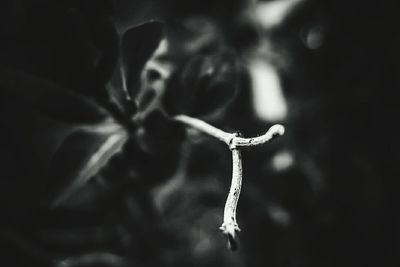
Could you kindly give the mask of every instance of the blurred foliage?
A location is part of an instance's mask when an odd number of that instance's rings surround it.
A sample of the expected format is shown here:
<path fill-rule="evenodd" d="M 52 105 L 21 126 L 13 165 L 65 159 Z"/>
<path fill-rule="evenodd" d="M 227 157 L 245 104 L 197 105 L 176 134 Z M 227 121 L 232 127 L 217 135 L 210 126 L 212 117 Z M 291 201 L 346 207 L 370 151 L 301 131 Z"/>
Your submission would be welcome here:
<path fill-rule="evenodd" d="M 302 1 L 276 26 L 267 27 L 254 12 L 263 6 L 278 1 L 198 1 L 82 0 L 78 1 L 22 0 L 5 0 L 0 9 L 0 148 L 0 266 L 86 266 L 274 266 L 278 267 L 321 266 L 399 266 L 399 233 L 398 129 L 399 46 L 398 17 L 395 1 Z M 240 130 L 244 136 L 253 136 L 265 131 L 273 122 L 257 118 L 252 101 L 252 80 L 247 68 L 254 58 L 269 62 L 277 71 L 288 107 L 285 136 L 266 146 L 243 152 L 245 181 L 238 209 L 238 221 L 241 226 L 240 249 L 234 253 L 226 250 L 223 238 L 218 231 L 230 180 L 231 158 L 222 143 L 171 122 L 166 116 L 182 112 L 198 116 L 227 131 Z M 286 165 L 276 164 L 286 158 Z"/>

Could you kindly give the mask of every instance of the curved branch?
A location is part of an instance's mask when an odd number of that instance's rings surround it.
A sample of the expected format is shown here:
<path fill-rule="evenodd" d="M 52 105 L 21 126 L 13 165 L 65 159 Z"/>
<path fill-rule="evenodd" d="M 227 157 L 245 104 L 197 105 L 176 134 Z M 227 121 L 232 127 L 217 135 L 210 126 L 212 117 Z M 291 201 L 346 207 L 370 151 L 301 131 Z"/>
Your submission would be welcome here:
<path fill-rule="evenodd" d="M 193 128 L 194 128 L 218 139 L 224 142 L 229 145 L 233 137 L 233 134 L 228 133 L 213 126 L 199 119 L 194 118 L 186 115 L 178 115 L 174 117 L 173 118 L 173 119 Z"/>
<path fill-rule="evenodd" d="M 267 142 L 276 137 L 280 136 L 284 134 L 285 130 L 284 126 L 277 124 L 270 127 L 268 131 L 264 134 L 260 136 L 251 138 L 245 138 L 235 135 L 235 133 L 228 133 L 209 124 L 199 119 L 194 118 L 186 115 L 176 115 L 173 119 L 207 134 L 214 137 L 230 146 L 233 144 L 237 147 L 251 146 L 255 146 L 263 144 Z"/>
<path fill-rule="evenodd" d="M 236 239 L 236 233 L 241 231 L 236 221 L 236 211 L 239 198 L 241 190 L 242 180 L 242 164 L 241 151 L 237 148 L 232 148 L 232 161 L 233 165 L 232 172 L 232 179 L 230 189 L 225 205 L 224 212 L 223 223 L 219 229 L 221 230 L 223 234 L 227 236 L 228 246 L 229 249 L 234 250 L 238 247 Z"/>
<path fill-rule="evenodd" d="M 233 139 L 233 143 L 234 142 L 236 147 L 253 146 L 255 146 L 263 144 L 271 140 L 276 137 L 281 136 L 284 134 L 285 130 L 283 126 L 279 124 L 274 124 L 276 125 L 271 126 L 268 131 L 264 134 L 260 136 L 252 138 L 247 138 L 237 137 Z"/>
<path fill-rule="evenodd" d="M 274 125 L 264 134 L 260 136 L 252 138 L 243 138 L 237 133 L 227 133 L 201 120 L 184 115 L 176 115 L 173 119 L 207 134 L 214 137 L 227 144 L 232 152 L 232 161 L 233 165 L 232 174 L 232 179 L 229 193 L 225 204 L 223 222 L 220 228 L 223 234 L 227 236 L 228 244 L 228 248 L 234 251 L 237 247 L 236 233 L 240 231 L 239 227 L 236 220 L 236 211 L 242 183 L 242 161 L 240 147 L 255 146 L 263 144 L 269 141 L 275 137 L 283 135 L 285 130 L 283 126 L 278 124 Z"/>

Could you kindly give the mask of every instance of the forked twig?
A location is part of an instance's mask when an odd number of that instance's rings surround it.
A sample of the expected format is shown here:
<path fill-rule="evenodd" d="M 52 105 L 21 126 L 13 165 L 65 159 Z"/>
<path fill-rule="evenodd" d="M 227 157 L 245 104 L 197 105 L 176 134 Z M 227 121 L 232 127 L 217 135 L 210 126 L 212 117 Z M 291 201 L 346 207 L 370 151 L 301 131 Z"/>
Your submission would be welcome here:
<path fill-rule="evenodd" d="M 201 120 L 184 115 L 177 115 L 173 119 L 216 138 L 227 144 L 232 152 L 232 160 L 233 164 L 232 173 L 232 179 L 229 193 L 225 204 L 223 222 L 220 228 L 219 228 L 222 232 L 227 237 L 229 250 L 235 250 L 237 247 L 236 233 L 240 231 L 239 227 L 236 220 L 236 211 L 242 183 L 242 161 L 240 147 L 255 146 L 263 144 L 269 141 L 275 137 L 283 135 L 285 130 L 283 126 L 278 124 L 274 125 L 264 134 L 260 136 L 252 138 L 243 138 L 237 133 L 227 133 Z"/>

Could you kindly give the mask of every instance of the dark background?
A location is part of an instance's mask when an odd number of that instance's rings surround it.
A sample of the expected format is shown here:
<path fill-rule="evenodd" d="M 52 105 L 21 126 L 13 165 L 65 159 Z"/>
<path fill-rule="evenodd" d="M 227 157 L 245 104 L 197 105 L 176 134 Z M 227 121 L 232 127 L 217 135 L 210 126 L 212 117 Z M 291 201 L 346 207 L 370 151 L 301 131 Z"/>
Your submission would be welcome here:
<path fill-rule="evenodd" d="M 0 3 L 0 126 L 0 266 L 274 266 L 278 267 L 321 266 L 399 266 L 399 143 L 398 138 L 400 47 L 398 10 L 395 1 L 302 1 L 277 27 L 265 29 L 245 11 L 264 1 L 170 1 L 86 0 L 81 1 L 7 0 Z M 56 84 L 78 95 L 96 99 L 96 93 L 91 86 L 96 76 L 93 69 L 100 56 L 107 59 L 116 50 L 113 40 L 129 27 L 150 19 L 164 20 L 170 47 L 169 62 L 175 65 L 176 76 L 185 70 L 185 62 L 196 55 L 216 51 L 229 51 L 237 61 L 246 62 L 248 54 L 264 57 L 276 67 L 288 107 L 288 115 L 280 121 L 268 121 L 259 119 L 253 109 L 251 83 L 244 62 L 237 96 L 223 112 L 208 121 L 228 131 L 240 130 L 245 136 L 258 135 L 275 122 L 286 125 L 286 135 L 263 147 L 244 151 L 244 183 L 238 210 L 238 221 L 241 227 L 239 251 L 228 251 L 218 229 L 229 184 L 231 165 L 229 151 L 217 141 L 192 132 L 184 136 L 173 134 L 160 137 L 164 142 L 176 144 L 166 155 L 144 151 L 133 137 L 123 154 L 113 158 L 100 174 L 82 187 L 77 195 L 61 208 L 50 208 L 49 201 L 63 186 L 62 178 L 75 158 L 66 151 L 58 165 L 52 165 L 52 158 L 64 140 L 74 132 L 75 124 L 61 122 L 37 112 L 29 104 L 38 85 L 27 80 L 16 95 L 10 89 L 19 76 L 10 76 L 10 69 Z M 279 171 L 270 166 L 274 156 L 282 151 L 289 151 L 295 160 L 291 166 Z M 100 137 L 82 134 L 74 137 L 86 152 Z M 46 101 L 71 111 L 80 107 L 60 96 Z M 322 40 L 316 48 L 303 40 L 312 29 L 321 30 L 317 36 Z M 148 135 L 157 137 L 158 123 L 147 126 Z M 95 111 L 93 119 L 106 117 L 101 111 Z M 270 49 L 265 53 L 263 48 L 267 43 Z M 173 79 L 168 88 L 175 86 Z"/>

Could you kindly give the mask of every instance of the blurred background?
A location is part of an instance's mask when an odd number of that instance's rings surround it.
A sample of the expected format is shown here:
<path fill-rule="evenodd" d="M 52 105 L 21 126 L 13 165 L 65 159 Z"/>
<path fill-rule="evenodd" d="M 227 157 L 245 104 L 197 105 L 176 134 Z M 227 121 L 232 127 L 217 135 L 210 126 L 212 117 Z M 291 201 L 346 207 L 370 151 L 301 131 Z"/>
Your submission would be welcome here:
<path fill-rule="evenodd" d="M 4 0 L 0 5 L 0 266 L 55 266 L 59 267 L 96 266 L 251 266 L 291 267 L 334 266 L 400 266 L 400 256 L 399 131 L 396 126 L 399 113 L 400 41 L 399 16 L 395 1 L 239 0 L 148 0 L 98 0 L 64 1 L 36 0 Z M 163 21 L 165 37 L 154 54 L 150 51 L 152 32 L 138 33 L 132 45 L 132 59 L 149 54 L 139 71 L 140 85 L 135 93 L 139 102 L 139 113 L 148 114 L 156 106 L 175 114 L 193 94 L 198 112 L 189 113 L 229 132 L 239 131 L 246 137 L 259 136 L 275 123 L 286 125 L 286 135 L 265 145 L 243 151 L 244 182 L 238 208 L 239 249 L 233 252 L 226 249 L 226 241 L 217 229 L 222 222 L 223 210 L 231 179 L 231 155 L 225 145 L 210 137 L 155 116 L 146 115 L 140 131 L 130 136 L 119 152 L 114 155 L 86 183 L 72 184 L 75 192 L 56 207 L 50 203 L 71 184 L 68 179 L 80 165 L 80 155 L 90 154 L 117 126 L 108 126 L 104 131 L 82 130 L 81 124 L 100 125 L 110 116 L 105 110 L 79 99 L 98 99 L 98 90 L 95 66 L 112 66 L 120 44 L 119 37 L 132 27 L 150 20 Z M 110 81 L 108 90 L 121 91 L 121 87 Z M 217 109 L 204 115 L 203 108 L 216 105 Z M 65 88 L 67 93 L 60 93 L 55 87 Z"/>

